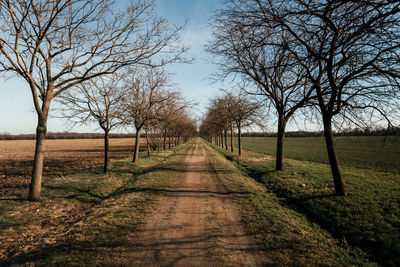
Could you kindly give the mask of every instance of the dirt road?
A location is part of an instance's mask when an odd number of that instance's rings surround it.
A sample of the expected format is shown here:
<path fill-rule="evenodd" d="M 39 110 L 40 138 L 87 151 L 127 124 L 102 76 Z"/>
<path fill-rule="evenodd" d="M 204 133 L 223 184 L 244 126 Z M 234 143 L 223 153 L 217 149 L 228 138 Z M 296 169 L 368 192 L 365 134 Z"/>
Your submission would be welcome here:
<path fill-rule="evenodd" d="M 167 188 L 167 192 L 160 201 L 158 206 L 150 216 L 138 237 L 138 248 L 127 257 L 126 265 L 141 266 L 257 266 L 263 265 L 263 253 L 257 249 L 256 239 L 246 233 L 241 222 L 239 208 L 234 202 L 230 193 L 226 191 L 220 182 L 218 177 L 214 172 L 203 144 L 198 140 L 189 152 L 185 160 L 183 172 L 181 176 L 171 187 Z"/>

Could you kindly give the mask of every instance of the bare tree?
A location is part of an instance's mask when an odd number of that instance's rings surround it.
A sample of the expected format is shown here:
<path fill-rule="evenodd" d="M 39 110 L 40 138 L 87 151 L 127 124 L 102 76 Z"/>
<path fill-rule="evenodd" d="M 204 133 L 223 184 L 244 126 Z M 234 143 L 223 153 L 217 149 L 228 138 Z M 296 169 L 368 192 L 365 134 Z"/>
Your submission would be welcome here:
<path fill-rule="evenodd" d="M 259 0 L 244 1 L 240 0 L 229 1 L 251 16 L 253 25 L 257 25 L 259 31 L 265 30 L 270 33 L 269 40 L 278 40 L 273 44 L 282 45 L 282 35 L 286 40 L 284 48 L 296 60 L 298 65 L 303 69 L 317 96 L 316 106 L 322 118 L 326 144 L 331 170 L 337 195 L 347 195 L 345 189 L 334 145 L 332 131 L 332 124 L 334 120 L 352 120 L 356 122 L 364 117 L 362 113 L 370 111 L 374 115 L 380 115 L 385 119 L 389 119 L 389 112 L 394 103 L 393 99 L 398 99 L 399 58 L 400 38 L 400 3 L 396 1 L 377 1 L 373 0 L 359 1 L 309 1 L 295 0 L 282 2 L 270 0 L 265 1 Z"/>
<path fill-rule="evenodd" d="M 245 92 L 251 95 L 260 96 L 265 99 L 266 110 L 272 110 L 277 113 L 278 125 L 276 156 L 276 170 L 283 170 L 283 158 L 285 130 L 288 121 L 296 111 L 309 103 L 315 96 L 312 86 L 308 85 L 304 75 L 304 71 L 289 52 L 285 48 L 286 39 L 282 35 L 280 40 L 270 32 L 274 29 L 263 28 L 253 22 L 252 14 L 247 9 L 243 10 L 234 5 L 228 9 L 220 10 L 215 17 L 212 24 L 214 28 L 213 41 L 207 46 L 207 50 L 219 58 L 218 64 L 220 71 L 220 78 L 224 78 L 234 75 L 246 81 L 250 86 L 244 87 Z M 276 39 L 269 40 L 270 36 Z"/>
<path fill-rule="evenodd" d="M 223 147 L 227 145 L 227 141 L 226 137 L 228 128 L 231 121 L 228 115 L 227 105 L 225 102 L 227 100 L 223 97 L 216 97 L 211 100 L 211 102 L 207 116 L 208 116 L 211 124 L 212 124 L 215 131 L 216 139 L 216 145 Z"/>
<path fill-rule="evenodd" d="M 167 91 L 165 96 L 168 100 L 158 110 L 157 114 L 156 114 L 158 126 L 160 131 L 160 138 L 162 135 L 163 143 L 163 149 L 166 150 L 167 144 L 167 134 L 171 131 L 171 127 L 175 121 L 182 117 L 182 113 L 187 109 L 190 104 L 189 102 L 185 101 L 181 94 L 177 91 Z"/>
<path fill-rule="evenodd" d="M 173 124 L 173 128 L 172 130 L 176 140 L 175 144 L 177 145 L 187 142 L 190 138 L 195 136 L 198 134 L 197 131 L 196 121 L 188 115 L 188 113 L 184 110 L 184 111 L 179 113 L 179 119 L 175 120 Z"/>
<path fill-rule="evenodd" d="M 223 148 L 223 139 L 227 143 L 226 135 L 226 131 L 232 126 L 232 122 L 235 124 L 238 131 L 238 154 L 242 155 L 241 140 L 241 132 L 244 127 L 248 127 L 255 125 L 263 128 L 260 111 L 260 104 L 252 99 L 247 95 L 243 94 L 242 90 L 236 95 L 230 92 L 226 92 L 222 97 L 216 97 L 212 99 L 202 124 L 202 135 L 205 129 L 210 134 L 215 134 L 216 145 L 221 145 Z"/>
<path fill-rule="evenodd" d="M 241 136 L 241 132 L 244 127 L 248 127 L 253 125 L 257 125 L 259 127 L 263 127 L 262 121 L 261 108 L 260 103 L 253 100 L 241 91 L 239 94 L 235 95 L 231 93 L 227 93 L 226 98 L 227 108 L 230 112 L 228 113 L 232 121 L 234 121 L 236 125 L 238 132 L 238 154 L 241 155 L 242 153 Z"/>
<path fill-rule="evenodd" d="M 72 90 L 65 91 L 61 96 L 59 101 L 63 106 L 61 111 L 63 116 L 74 124 L 86 124 L 90 122 L 96 122 L 104 132 L 104 173 L 108 175 L 109 167 L 109 135 L 111 130 L 121 126 L 123 124 L 123 120 L 121 120 L 121 107 L 126 96 L 126 89 L 122 86 L 120 81 L 121 77 L 117 72 L 115 74 L 89 80 L 81 84 Z"/>
<path fill-rule="evenodd" d="M 24 79 L 29 85 L 38 119 L 35 155 L 30 190 L 28 200 L 37 201 L 40 197 L 47 122 L 51 101 L 65 91 L 87 80 L 114 72 L 121 67 L 137 64 L 163 64 L 179 59 L 184 50 L 175 45 L 180 28 L 171 28 L 165 19 L 156 17 L 152 12 L 153 1 L 132 1 L 129 6 L 119 7 L 110 0 L 45 0 L 25 1 L 19 0 L 13 1 L 1 0 L 0 5 L 0 71 L 6 74 L 16 75 Z M 165 51 L 164 57 L 153 57 Z"/>
<path fill-rule="evenodd" d="M 126 124 L 134 126 L 136 131 L 135 147 L 132 162 L 138 162 L 141 133 L 145 126 L 149 126 L 152 122 L 157 121 L 157 115 L 162 108 L 168 101 L 171 96 L 165 93 L 166 88 L 168 85 L 168 75 L 163 69 L 149 68 L 144 69 L 130 70 L 124 80 L 124 84 L 128 90 L 127 96 L 123 105 L 125 121 Z"/>

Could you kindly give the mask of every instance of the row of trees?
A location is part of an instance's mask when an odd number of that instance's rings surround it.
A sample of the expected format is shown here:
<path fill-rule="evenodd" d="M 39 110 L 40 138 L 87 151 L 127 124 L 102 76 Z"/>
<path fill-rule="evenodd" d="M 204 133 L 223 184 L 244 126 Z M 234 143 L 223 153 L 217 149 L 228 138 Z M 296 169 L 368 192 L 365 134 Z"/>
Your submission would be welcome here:
<path fill-rule="evenodd" d="M 67 119 L 74 124 L 86 124 L 92 122 L 96 123 L 104 132 L 104 173 L 107 174 L 109 170 L 109 143 L 110 131 L 122 127 L 135 127 L 135 145 L 132 162 L 137 163 L 141 141 L 141 136 L 144 131 L 148 147 L 148 154 L 150 150 L 150 143 L 149 135 L 158 139 L 163 138 L 163 148 L 166 149 L 167 136 L 170 148 L 171 137 L 178 142 L 196 134 L 196 125 L 194 120 L 190 118 L 187 112 L 188 103 L 184 101 L 179 92 L 169 89 L 168 74 L 160 68 L 138 68 L 134 70 L 129 68 L 126 72 L 120 72 L 87 81 L 74 88 L 63 93 L 58 100 L 62 107 L 61 111 L 62 117 Z M 156 146 L 160 146 L 157 141 Z"/>
<path fill-rule="evenodd" d="M 7 78 L 14 76 L 22 78 L 29 86 L 38 120 L 36 131 L 36 145 L 29 197 L 29 201 L 37 201 L 40 197 L 47 122 L 52 102 L 64 95 L 64 100 L 74 95 L 68 93 L 72 88 L 80 87 L 79 94 L 91 99 L 90 115 L 98 120 L 102 129 L 107 132 L 121 122 L 97 117 L 108 118 L 101 112 L 111 112 L 101 105 L 99 99 L 107 106 L 126 98 L 122 91 L 108 96 L 109 89 L 114 86 L 119 87 L 123 85 L 112 76 L 104 77 L 121 71 L 131 73 L 125 77 L 125 84 L 130 83 L 126 90 L 133 92 L 125 100 L 124 111 L 142 100 L 135 100 L 135 90 L 136 82 L 147 87 L 152 86 L 150 79 L 161 77 L 155 69 L 174 62 L 187 62 L 185 56 L 186 48 L 179 45 L 179 34 L 183 26 L 170 25 L 165 18 L 157 16 L 154 12 L 154 1 L 150 0 L 117 1 L 107 0 L 35 0 L 31 1 L 15 0 L 0 0 L 0 73 Z M 139 131 L 142 124 L 140 116 L 131 113 L 130 120 Z M 83 103 L 81 98 L 76 98 L 76 107 Z M 148 90 L 139 91 L 144 94 L 149 94 Z"/>
<path fill-rule="evenodd" d="M 283 170 L 282 160 L 285 129 L 288 121 L 301 110 L 306 119 L 316 115 L 322 123 L 331 170 L 337 195 L 346 195 L 333 140 L 333 123 L 346 123 L 359 126 L 375 123 L 382 119 L 389 123 L 398 117 L 400 65 L 400 3 L 396 1 L 375 0 L 357 1 L 333 1 L 329 0 L 315 1 L 292 0 L 288 1 L 260 0 L 228 0 L 226 8 L 218 11 L 212 22 L 214 28 L 213 39 L 206 49 L 216 57 L 219 67 L 221 80 L 231 76 L 247 83 L 245 90 L 247 94 L 259 97 L 265 103 L 266 109 L 276 114 L 278 125 L 276 170 Z"/>
<path fill-rule="evenodd" d="M 233 143 L 234 130 L 237 129 L 238 145 L 238 154 L 241 155 L 242 153 L 241 143 L 242 129 L 248 127 L 255 125 L 262 127 L 261 112 L 261 106 L 258 102 L 253 100 L 248 96 L 241 93 L 235 94 L 231 92 L 225 92 L 223 96 L 213 98 L 201 123 L 199 131 L 200 136 L 211 142 L 210 138 L 214 137 L 215 143 L 224 147 L 225 142 L 225 148 L 228 149 L 227 133 L 230 132 L 230 143 L 231 151 L 234 152 L 234 141 Z"/>

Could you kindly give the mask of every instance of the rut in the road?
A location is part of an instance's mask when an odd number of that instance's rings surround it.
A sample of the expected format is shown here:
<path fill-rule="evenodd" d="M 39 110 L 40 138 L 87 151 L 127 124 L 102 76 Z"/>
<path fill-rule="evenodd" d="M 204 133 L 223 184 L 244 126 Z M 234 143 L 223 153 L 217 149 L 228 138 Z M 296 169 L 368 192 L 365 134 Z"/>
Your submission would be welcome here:
<path fill-rule="evenodd" d="M 261 265 L 262 257 L 257 249 L 255 237 L 247 236 L 241 223 L 239 210 L 218 179 L 217 175 L 214 173 L 207 154 L 202 143 L 198 141 L 191 149 L 185 160 L 182 176 L 171 186 L 167 189 L 167 193 L 161 198 L 159 205 L 151 215 L 138 237 L 138 247 L 129 255 L 127 264 L 137 266 L 217 266 L 226 264 L 240 266 L 252 266 Z"/>

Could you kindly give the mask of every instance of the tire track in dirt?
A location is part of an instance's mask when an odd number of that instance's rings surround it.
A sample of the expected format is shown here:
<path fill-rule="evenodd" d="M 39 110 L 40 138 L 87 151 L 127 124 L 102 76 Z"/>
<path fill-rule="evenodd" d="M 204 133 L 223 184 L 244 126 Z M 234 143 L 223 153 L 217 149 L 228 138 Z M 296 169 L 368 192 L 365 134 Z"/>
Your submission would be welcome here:
<path fill-rule="evenodd" d="M 185 160 L 182 176 L 171 186 L 166 189 L 166 193 L 161 199 L 158 206 L 150 216 L 137 237 L 137 248 L 126 257 L 127 262 L 123 262 L 121 265 L 146 266 L 262 266 L 265 258 L 260 250 L 258 250 L 257 241 L 254 237 L 247 234 L 241 222 L 239 209 L 234 202 L 230 193 L 226 191 L 213 170 L 206 152 L 201 142 L 197 141 L 190 150 Z"/>

